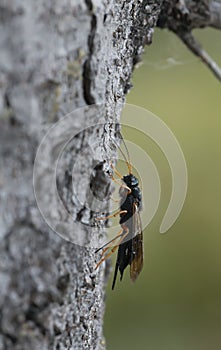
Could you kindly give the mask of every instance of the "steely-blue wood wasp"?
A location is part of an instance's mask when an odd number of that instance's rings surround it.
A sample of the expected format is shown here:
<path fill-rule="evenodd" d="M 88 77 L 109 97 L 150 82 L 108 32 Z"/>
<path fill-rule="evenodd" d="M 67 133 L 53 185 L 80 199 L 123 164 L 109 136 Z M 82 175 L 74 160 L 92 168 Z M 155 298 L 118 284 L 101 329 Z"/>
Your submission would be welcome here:
<path fill-rule="evenodd" d="M 130 277 L 132 281 L 135 281 L 142 269 L 143 265 L 143 235 L 140 215 L 140 211 L 142 208 L 142 197 L 138 179 L 132 174 L 132 165 L 127 147 L 121 134 L 119 134 L 127 153 L 127 158 L 118 145 L 118 147 L 124 158 L 128 168 L 128 174 L 123 176 L 115 168 L 111 162 L 113 173 L 111 176 L 113 180 L 120 185 L 119 193 L 120 197 L 120 209 L 112 215 L 105 217 L 97 218 L 97 220 L 106 220 L 119 215 L 121 228 L 117 235 L 111 240 L 95 251 L 96 253 L 102 250 L 101 258 L 95 267 L 97 268 L 109 257 L 118 249 L 114 275 L 112 286 L 112 290 L 114 289 L 118 271 L 120 272 L 120 280 L 122 280 L 124 271 L 129 264 L 130 266 Z M 120 183 L 113 175 L 114 173 L 121 181 Z M 112 245 L 113 241 L 117 244 Z"/>

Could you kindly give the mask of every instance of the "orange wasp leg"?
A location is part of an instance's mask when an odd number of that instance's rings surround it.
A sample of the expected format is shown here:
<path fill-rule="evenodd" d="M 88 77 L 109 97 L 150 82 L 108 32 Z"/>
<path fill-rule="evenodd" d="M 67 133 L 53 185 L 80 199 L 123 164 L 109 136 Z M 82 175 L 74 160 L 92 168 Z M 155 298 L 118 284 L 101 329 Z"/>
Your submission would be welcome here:
<path fill-rule="evenodd" d="M 118 244 L 117 244 L 111 249 L 109 253 L 104 256 L 97 264 L 95 268 L 96 269 L 109 257 L 112 255 L 122 242 L 127 235 L 128 235 L 129 231 L 128 227 L 127 229 L 126 227 L 126 232 L 122 235 L 122 232 L 118 234 L 116 238 L 120 237 L 121 236 L 122 236 L 120 240 L 119 240 Z M 106 249 L 105 251 L 109 248 L 111 247 L 107 247 L 104 249 Z M 103 253 L 102 254 L 103 256 Z"/>
<path fill-rule="evenodd" d="M 121 236 L 122 236 L 124 230 L 122 229 L 124 228 L 122 228 L 115 237 L 101 247 L 96 250 L 95 253 L 96 253 L 102 249 L 102 254 L 101 256 L 105 255 L 104 254 L 111 246 L 110 244 L 115 241 L 115 240 Z"/>
<path fill-rule="evenodd" d="M 130 194 L 132 192 L 131 188 L 130 188 L 127 186 L 121 183 L 116 179 L 112 176 L 111 175 L 111 179 L 116 183 L 119 185 L 120 185 L 121 188 L 124 188 L 128 190 L 128 194 Z"/>
<path fill-rule="evenodd" d="M 115 213 L 111 215 L 105 217 L 95 218 L 96 221 L 102 220 L 106 220 L 117 216 L 117 215 L 126 214 L 127 212 L 127 210 L 120 210 Z"/>
<path fill-rule="evenodd" d="M 111 161 L 110 163 L 113 170 L 116 174 L 118 177 L 122 179 L 123 177 L 122 173 L 121 175 L 120 173 L 114 166 Z M 127 161 L 126 162 L 127 166 L 129 170 L 129 174 L 132 174 L 132 168 L 131 164 Z"/>
<path fill-rule="evenodd" d="M 132 192 L 130 188 L 127 186 L 121 183 L 116 179 L 112 176 L 111 175 L 112 180 L 119 185 L 120 185 L 120 187 L 126 188 L 128 190 L 129 194 Z M 112 168 L 114 172 L 121 180 L 123 179 L 123 175 L 119 173 L 112 163 L 111 161 L 110 163 Z"/>
<path fill-rule="evenodd" d="M 109 198 L 116 203 L 119 203 L 121 201 L 116 199 L 115 199 L 111 197 Z"/>
<path fill-rule="evenodd" d="M 110 163 L 112 170 L 113 168 L 114 174 L 115 172 L 117 176 L 121 179 L 123 178 L 123 175 L 121 174 L 120 173 L 115 167 L 111 161 Z"/>

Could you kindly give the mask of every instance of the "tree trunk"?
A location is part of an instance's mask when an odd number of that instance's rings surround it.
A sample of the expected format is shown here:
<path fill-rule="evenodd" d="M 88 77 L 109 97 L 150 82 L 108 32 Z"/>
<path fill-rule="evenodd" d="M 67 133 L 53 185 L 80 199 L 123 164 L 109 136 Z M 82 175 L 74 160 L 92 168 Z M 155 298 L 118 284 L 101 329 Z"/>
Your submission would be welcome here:
<path fill-rule="evenodd" d="M 102 224 L 97 225 L 94 217 L 101 211 L 108 211 L 108 199 L 110 191 L 110 181 L 107 175 L 108 162 L 115 154 L 114 140 L 116 128 L 126 93 L 131 87 L 130 78 L 135 64 L 139 61 L 144 45 L 151 43 L 153 30 L 158 18 L 162 1 L 109 0 L 37 1 L 25 0 L 21 2 L 0 0 L 1 25 L 0 48 L 0 142 L 1 164 L 0 184 L 1 188 L 0 257 L 0 301 L 1 307 L 0 330 L 0 349 L 104 349 L 105 343 L 102 332 L 104 308 L 104 291 L 108 272 L 103 263 L 99 269 L 95 270 L 97 259 L 95 252 L 96 243 L 103 234 Z M 34 191 L 33 186 L 33 165 L 34 169 Z M 41 140 L 47 131 L 47 137 Z"/>
<path fill-rule="evenodd" d="M 104 292 L 106 281 L 105 264 L 95 271 L 97 257 L 94 252 L 95 243 L 91 244 L 99 234 L 93 227 L 93 199 L 88 189 L 92 188 L 97 198 L 105 199 L 109 192 L 110 182 L 103 170 L 103 160 L 111 158 L 115 151 L 110 148 L 110 137 L 114 138 L 114 123 L 119 122 L 122 103 L 130 86 L 130 78 L 134 63 L 138 60 L 145 42 L 150 42 L 159 9 L 159 1 L 153 1 L 145 8 L 142 2 L 128 1 L 98 1 L 82 0 L 55 2 L 26 0 L 20 3 L 15 1 L 0 1 L 1 21 L 0 64 L 0 95 L 1 115 L 0 119 L 1 165 L 1 245 L 0 300 L 1 306 L 0 349 L 100 349 L 105 347 L 102 332 L 104 308 Z M 56 175 L 56 183 L 60 201 L 55 198 L 52 171 L 62 149 L 71 135 L 73 138 L 63 152 Z M 41 215 L 35 200 L 32 181 L 35 155 L 42 138 L 48 130 L 47 142 L 39 152 L 34 169 L 36 198 L 45 220 Z M 73 198 L 73 187 L 78 184 L 80 202 Z M 98 202 L 97 211 L 107 209 L 107 200 Z M 69 113 L 69 121 L 63 125 L 58 124 Z M 103 104 L 101 107 L 84 108 L 93 104 Z M 98 149 L 96 156 L 92 151 L 95 142 Z M 58 129 L 48 129 L 57 122 Z M 78 165 L 73 164 L 78 158 Z"/>

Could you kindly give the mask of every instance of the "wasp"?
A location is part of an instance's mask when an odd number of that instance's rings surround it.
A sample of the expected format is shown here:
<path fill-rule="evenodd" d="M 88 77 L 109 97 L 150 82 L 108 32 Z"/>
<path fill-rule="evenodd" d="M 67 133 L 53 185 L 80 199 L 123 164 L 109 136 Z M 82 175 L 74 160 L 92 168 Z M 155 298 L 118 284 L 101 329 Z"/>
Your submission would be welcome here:
<path fill-rule="evenodd" d="M 130 160 L 129 153 L 123 138 L 122 139 L 127 152 L 127 158 L 119 148 L 125 159 L 128 169 L 128 174 L 123 176 L 115 168 L 111 162 L 111 167 L 118 178 L 122 181 L 120 183 L 113 175 L 111 176 L 114 181 L 120 185 L 119 193 L 120 199 L 120 209 L 112 215 L 102 218 L 97 218 L 97 220 L 106 220 L 113 217 L 120 216 L 119 224 L 121 225 L 121 228 L 117 235 L 110 241 L 95 251 L 96 253 L 102 250 L 101 260 L 97 263 L 96 268 L 100 267 L 100 264 L 113 254 L 118 249 L 117 258 L 112 286 L 112 290 L 114 289 L 118 272 L 120 272 L 120 280 L 122 280 L 124 272 L 128 265 L 130 265 L 130 277 L 132 281 L 136 280 L 142 269 L 143 265 L 143 237 L 140 213 L 142 206 L 142 196 L 138 180 L 132 173 L 132 166 Z"/>

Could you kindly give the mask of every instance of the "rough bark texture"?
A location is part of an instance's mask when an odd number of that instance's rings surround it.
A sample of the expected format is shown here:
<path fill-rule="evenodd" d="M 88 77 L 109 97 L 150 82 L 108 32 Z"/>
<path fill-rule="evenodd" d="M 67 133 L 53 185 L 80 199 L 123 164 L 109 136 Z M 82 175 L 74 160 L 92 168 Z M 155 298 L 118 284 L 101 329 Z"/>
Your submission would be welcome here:
<path fill-rule="evenodd" d="M 63 172 L 58 171 L 57 183 L 61 198 L 68 211 L 72 216 L 72 220 L 59 211 L 58 204 L 54 199 L 51 186 L 38 188 L 39 196 L 44 196 L 48 206 L 48 215 L 54 218 L 56 229 L 58 214 L 64 224 L 70 221 L 71 229 L 82 238 L 82 246 L 94 239 L 90 225 L 94 214 L 85 206 L 89 198 L 88 189 L 93 185 L 97 196 L 103 198 L 109 194 L 109 180 L 100 166 L 96 167 L 91 178 L 89 169 L 93 169 L 98 162 L 110 158 L 114 151 L 109 147 L 110 134 L 114 132 L 111 123 L 119 121 L 121 105 L 130 86 L 131 72 L 141 53 L 145 42 L 150 42 L 159 9 L 160 1 L 73 0 L 57 1 L 1 1 L 0 3 L 0 102 L 1 110 L 0 119 L 1 185 L 0 262 L 0 303 L 1 307 L 0 330 L 0 349 L 100 349 L 105 347 L 102 332 L 102 322 L 104 310 L 104 291 L 106 280 L 103 265 L 98 271 L 94 271 L 96 259 L 94 249 L 84 248 L 66 241 L 58 236 L 47 226 L 38 209 L 35 201 L 32 182 L 33 164 L 38 144 L 49 127 L 61 119 L 64 115 L 87 105 L 102 103 L 103 107 L 97 114 L 83 110 L 79 116 L 72 114 L 72 127 L 84 130 L 72 142 L 62 160 Z M 73 160 L 85 149 L 85 156 L 75 169 L 74 179 L 75 183 L 81 183 L 81 204 L 74 202 L 71 190 Z M 106 147 L 101 147 L 95 163 L 90 149 L 98 137 Z M 49 165 L 45 163 L 39 165 L 38 171 L 42 178 L 48 177 Z M 105 127 L 101 126 L 96 130 L 92 128 L 85 131 L 86 126 L 102 122 L 110 123 Z M 56 148 L 59 144 L 59 136 L 51 141 L 56 160 Z M 105 209 L 107 205 L 104 201 L 97 210 Z"/>

